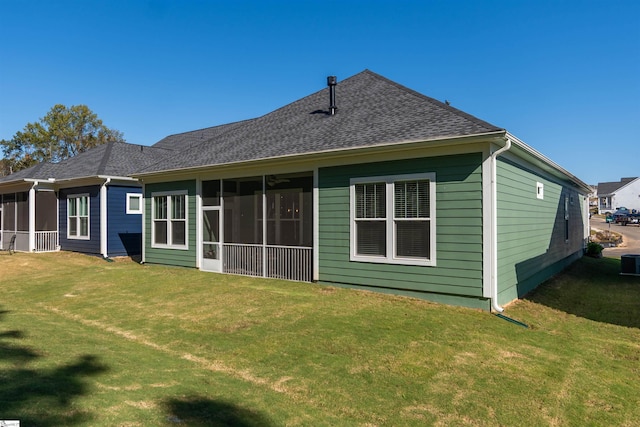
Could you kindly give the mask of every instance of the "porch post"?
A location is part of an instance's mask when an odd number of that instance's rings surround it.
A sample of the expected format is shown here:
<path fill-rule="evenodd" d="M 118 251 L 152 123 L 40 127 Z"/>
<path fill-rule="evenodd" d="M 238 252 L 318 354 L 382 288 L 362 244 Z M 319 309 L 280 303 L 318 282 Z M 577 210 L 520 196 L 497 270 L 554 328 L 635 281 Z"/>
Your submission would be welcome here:
<path fill-rule="evenodd" d="M 142 196 L 143 194 L 142 202 L 143 206 L 142 213 L 142 237 L 141 258 L 141 263 L 144 264 L 145 262 L 146 248 L 146 230 L 147 208 L 146 185 L 143 180 L 139 180 L 142 184 Z M 150 212 L 149 217 L 153 216 Z M 152 203 L 150 201 L 149 205 L 150 207 Z"/>
<path fill-rule="evenodd" d="M 29 190 L 28 197 L 29 216 L 28 241 L 28 248 L 29 252 L 34 252 L 36 248 L 35 245 L 35 238 L 36 216 L 36 186 L 39 184 L 36 180 Z"/>
<path fill-rule="evenodd" d="M 262 277 L 267 277 L 267 246 L 266 248 L 267 240 L 267 226 L 266 222 L 267 218 L 266 209 L 267 211 L 266 184 L 266 175 L 262 175 L 262 214 L 261 212 L 262 221 Z"/>
<path fill-rule="evenodd" d="M 101 254 L 104 258 L 108 258 L 107 237 L 107 231 L 108 233 L 107 224 L 107 186 L 111 179 L 107 178 L 100 188 L 100 250 Z"/>
<path fill-rule="evenodd" d="M 312 280 L 317 282 L 319 279 L 319 170 L 316 166 L 313 171 L 313 181 L 312 202 L 313 216 L 312 214 L 313 228 L 312 255 Z"/>

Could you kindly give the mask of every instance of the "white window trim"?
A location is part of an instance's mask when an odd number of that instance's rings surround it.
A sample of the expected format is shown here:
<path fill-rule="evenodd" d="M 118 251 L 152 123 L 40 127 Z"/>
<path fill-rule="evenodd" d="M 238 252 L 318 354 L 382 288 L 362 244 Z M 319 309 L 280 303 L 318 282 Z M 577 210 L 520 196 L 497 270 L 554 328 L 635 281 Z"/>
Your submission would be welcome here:
<path fill-rule="evenodd" d="M 564 224 L 565 230 L 564 228 L 565 238 L 565 243 L 569 243 L 571 234 L 569 220 L 570 222 L 570 209 L 569 196 L 564 196 L 564 218 L 565 222 Z"/>
<path fill-rule="evenodd" d="M 73 194 L 67 195 L 67 211 L 66 215 L 67 219 L 67 239 L 72 240 L 90 240 L 91 232 L 91 199 L 89 193 L 83 193 L 79 194 Z M 77 200 L 83 197 L 87 197 L 87 236 L 80 236 L 80 215 L 76 215 L 77 221 L 76 227 L 78 234 L 74 236 L 70 234 L 70 227 L 69 202 L 72 198 L 77 204 Z M 76 204 L 76 212 L 80 212 L 78 207 Z"/>
<path fill-rule="evenodd" d="M 126 214 L 142 214 L 143 212 L 143 201 L 142 194 L 138 193 L 126 193 Z M 130 202 L 131 198 L 137 198 L 139 201 L 139 209 L 135 210 L 130 207 Z"/>
<path fill-rule="evenodd" d="M 153 192 L 151 196 L 150 229 L 151 227 L 151 248 L 157 248 L 168 249 L 185 250 L 189 250 L 189 200 L 188 191 L 184 190 L 175 191 Z M 171 220 L 169 217 L 171 214 L 171 196 L 175 196 L 178 195 L 185 195 L 185 245 L 175 245 L 171 243 L 172 234 L 171 225 Z M 155 197 L 162 197 L 167 196 L 167 236 L 168 244 L 161 244 L 155 243 L 155 229 L 154 225 L 155 217 Z"/>
<path fill-rule="evenodd" d="M 536 193 L 537 199 L 544 199 L 544 185 L 543 183 L 537 182 L 536 185 Z"/>
<path fill-rule="evenodd" d="M 436 266 L 436 173 L 428 173 L 366 177 L 350 179 L 350 196 L 349 200 L 350 206 L 350 261 L 360 262 L 428 266 Z M 428 259 L 421 259 L 396 256 L 395 211 L 394 207 L 395 199 L 394 183 L 398 181 L 411 181 L 414 180 L 429 180 L 430 214 L 430 251 Z M 386 256 L 357 255 L 356 251 L 355 202 L 356 198 L 355 189 L 355 184 L 377 183 L 384 182 L 386 186 L 386 212 L 387 216 L 384 220 L 386 224 L 386 243 L 387 252 Z"/>

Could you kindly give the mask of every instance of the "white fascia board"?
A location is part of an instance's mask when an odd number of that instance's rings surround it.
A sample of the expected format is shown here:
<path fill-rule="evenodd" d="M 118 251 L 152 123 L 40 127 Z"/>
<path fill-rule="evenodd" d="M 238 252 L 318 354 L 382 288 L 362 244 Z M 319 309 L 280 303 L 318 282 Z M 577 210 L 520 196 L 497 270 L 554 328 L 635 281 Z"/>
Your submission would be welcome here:
<path fill-rule="evenodd" d="M 312 161 L 316 164 L 320 161 L 343 158 L 359 158 L 365 155 L 389 151 L 413 150 L 417 147 L 432 148 L 444 146 L 449 147 L 458 146 L 480 142 L 487 142 L 494 138 L 503 139 L 506 131 L 499 131 L 480 134 L 464 135 L 453 137 L 413 140 L 409 140 L 393 142 L 384 142 L 361 147 L 355 147 L 325 150 L 296 154 L 284 155 L 280 156 L 217 164 L 213 164 L 141 173 L 135 173 L 131 176 L 151 183 L 154 177 L 170 175 L 175 175 L 177 180 L 180 175 L 191 176 L 213 169 L 220 169 L 257 167 L 261 165 L 290 164 L 297 162 Z"/>
<path fill-rule="evenodd" d="M 59 179 L 56 179 L 55 182 L 62 183 L 66 183 L 72 181 L 81 181 L 98 180 L 103 181 L 108 179 L 113 180 L 135 182 L 139 181 L 134 178 L 122 176 L 100 175 L 91 175 L 89 176 L 75 177 Z"/>
<path fill-rule="evenodd" d="M 626 183 L 620 187 L 613 193 L 610 194 L 614 194 L 619 192 L 624 189 L 628 186 L 632 185 L 632 184 L 636 183 L 636 181 L 640 180 L 640 177 L 639 177 L 635 179 Z"/>
<path fill-rule="evenodd" d="M 138 182 L 138 179 L 127 176 L 118 176 L 102 175 L 98 175 L 98 178 L 103 179 L 109 179 L 113 181 L 115 180 L 120 181 Z"/>
<path fill-rule="evenodd" d="M 136 184 L 141 185 L 141 183 L 136 179 L 128 177 L 101 175 L 96 175 L 94 176 L 77 177 L 55 180 L 56 184 L 61 188 L 79 187 L 89 185 L 100 185 L 109 180 L 111 184 L 119 183 L 131 185 Z"/>
<path fill-rule="evenodd" d="M 578 187 L 582 189 L 586 194 L 591 193 L 594 191 L 592 186 L 584 182 L 550 159 L 508 132 L 507 133 L 507 137 L 522 151 L 526 154 L 534 158 L 548 167 L 548 172 L 555 172 L 555 175 L 560 175 L 574 183 Z"/>

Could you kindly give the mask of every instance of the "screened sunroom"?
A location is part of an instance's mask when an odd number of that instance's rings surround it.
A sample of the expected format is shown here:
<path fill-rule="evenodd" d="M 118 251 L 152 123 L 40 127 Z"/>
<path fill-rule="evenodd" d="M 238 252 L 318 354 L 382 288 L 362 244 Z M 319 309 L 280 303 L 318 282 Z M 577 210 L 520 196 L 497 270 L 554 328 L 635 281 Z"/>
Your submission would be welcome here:
<path fill-rule="evenodd" d="M 312 195 L 313 185 L 313 173 L 269 175 L 219 180 L 205 180 L 201 182 L 201 214 L 200 265 L 202 270 L 303 281 L 312 281 L 313 209 Z M 184 213 L 174 212 L 179 216 Z"/>
<path fill-rule="evenodd" d="M 11 193 L 0 194 L 0 247 L 5 250 L 9 248 L 10 242 L 14 240 L 14 249 L 18 251 L 31 252 L 44 252 L 58 250 L 58 230 L 57 199 L 55 193 L 51 190 L 44 189 L 38 190 L 33 190 Z"/>

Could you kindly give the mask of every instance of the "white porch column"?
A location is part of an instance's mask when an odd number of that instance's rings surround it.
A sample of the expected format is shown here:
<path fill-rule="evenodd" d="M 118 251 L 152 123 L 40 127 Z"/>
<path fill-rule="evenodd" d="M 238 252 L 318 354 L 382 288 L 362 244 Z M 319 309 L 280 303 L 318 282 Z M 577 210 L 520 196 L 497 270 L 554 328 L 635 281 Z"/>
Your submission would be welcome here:
<path fill-rule="evenodd" d="M 146 198 L 146 185 L 143 180 L 139 180 L 142 184 L 142 205 L 143 203 L 142 210 L 142 238 L 141 259 L 141 263 L 144 264 L 145 262 L 146 248 L 145 250 L 146 242 L 146 222 L 147 214 L 146 205 L 147 207 Z M 152 206 L 152 203 L 150 202 L 149 206 Z M 152 218 L 152 213 L 151 216 Z"/>
<path fill-rule="evenodd" d="M 318 168 L 314 168 L 313 175 L 312 205 L 313 213 L 312 222 L 313 220 L 312 262 L 312 281 L 319 281 L 319 172 Z"/>
<path fill-rule="evenodd" d="M 262 268 L 262 277 L 267 277 L 267 252 L 266 248 L 267 240 L 267 216 L 266 209 L 267 211 L 266 182 L 266 175 L 262 175 L 262 211 L 261 215 L 262 219 Z"/>
<path fill-rule="evenodd" d="M 36 181 L 29 190 L 28 197 L 29 217 L 28 240 L 28 248 L 29 252 L 34 252 L 36 248 L 35 245 L 35 238 L 36 216 L 36 187 L 38 184 Z"/>
<path fill-rule="evenodd" d="M 107 178 L 100 188 L 100 250 L 103 257 L 108 258 L 107 237 L 107 186 L 110 182 L 110 178 Z"/>

